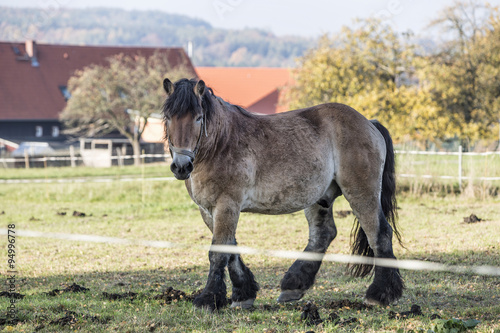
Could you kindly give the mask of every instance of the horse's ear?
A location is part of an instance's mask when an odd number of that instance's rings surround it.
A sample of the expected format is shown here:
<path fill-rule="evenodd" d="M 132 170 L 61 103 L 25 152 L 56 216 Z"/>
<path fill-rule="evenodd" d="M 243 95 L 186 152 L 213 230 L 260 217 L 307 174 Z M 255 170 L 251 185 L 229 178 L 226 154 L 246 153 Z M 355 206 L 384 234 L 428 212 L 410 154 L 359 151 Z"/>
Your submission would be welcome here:
<path fill-rule="evenodd" d="M 166 77 L 163 81 L 163 87 L 168 96 L 169 96 L 173 93 L 174 89 L 174 86 L 171 81 L 167 78 Z"/>
<path fill-rule="evenodd" d="M 206 86 L 203 80 L 199 80 L 196 84 L 194 88 L 194 91 L 196 95 L 200 97 L 204 94 Z"/>

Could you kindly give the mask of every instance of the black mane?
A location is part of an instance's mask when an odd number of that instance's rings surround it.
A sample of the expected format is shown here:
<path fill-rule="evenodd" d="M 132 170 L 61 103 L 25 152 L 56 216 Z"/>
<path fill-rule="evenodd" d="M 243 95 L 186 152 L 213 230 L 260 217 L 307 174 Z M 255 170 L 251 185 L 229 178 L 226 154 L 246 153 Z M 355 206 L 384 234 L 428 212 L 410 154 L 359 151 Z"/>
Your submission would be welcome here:
<path fill-rule="evenodd" d="M 214 107 L 212 99 L 213 93 L 211 88 L 206 88 L 201 100 L 201 106 L 194 92 L 194 88 L 198 80 L 194 79 L 181 79 L 174 84 L 174 92 L 165 101 L 162 108 L 162 112 L 165 118 L 171 118 L 174 116 L 181 117 L 185 115 L 189 112 L 194 116 L 203 112 L 205 116 L 206 121 L 209 122 L 214 112 Z"/>

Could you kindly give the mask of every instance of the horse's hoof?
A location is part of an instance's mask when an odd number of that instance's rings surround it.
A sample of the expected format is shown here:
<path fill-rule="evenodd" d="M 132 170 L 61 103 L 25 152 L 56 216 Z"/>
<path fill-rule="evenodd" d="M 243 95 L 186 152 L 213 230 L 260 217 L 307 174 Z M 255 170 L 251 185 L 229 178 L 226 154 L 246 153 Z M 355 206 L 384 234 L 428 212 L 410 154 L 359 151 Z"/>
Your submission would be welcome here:
<path fill-rule="evenodd" d="M 199 312 L 205 314 L 211 314 L 215 312 L 215 308 L 207 305 L 205 306 L 194 306 L 194 309 Z"/>
<path fill-rule="evenodd" d="M 369 298 L 365 298 L 363 301 L 364 304 L 366 305 L 375 306 L 379 306 L 384 307 L 385 305 L 381 302 L 374 299 Z M 397 305 L 398 301 L 396 300 L 394 301 L 393 301 L 391 305 Z"/>
<path fill-rule="evenodd" d="M 254 299 L 250 299 L 243 301 L 238 302 L 234 301 L 232 302 L 231 307 L 231 308 L 235 308 L 239 307 L 243 309 L 249 309 L 253 307 L 253 304 L 255 300 L 255 297 Z"/>
<path fill-rule="evenodd" d="M 193 305 L 197 308 L 210 312 L 213 312 L 217 310 L 221 309 L 227 305 L 227 299 L 224 295 L 218 296 L 212 293 L 205 293 L 207 294 L 202 293 L 196 297 L 193 301 Z"/>
<path fill-rule="evenodd" d="M 363 301 L 363 302 L 365 305 L 374 306 L 382 306 L 384 305 L 380 302 L 376 300 L 368 298 L 365 298 Z"/>
<path fill-rule="evenodd" d="M 283 290 L 277 300 L 278 303 L 291 302 L 299 300 L 304 296 L 305 292 L 306 291 L 298 290 Z"/>

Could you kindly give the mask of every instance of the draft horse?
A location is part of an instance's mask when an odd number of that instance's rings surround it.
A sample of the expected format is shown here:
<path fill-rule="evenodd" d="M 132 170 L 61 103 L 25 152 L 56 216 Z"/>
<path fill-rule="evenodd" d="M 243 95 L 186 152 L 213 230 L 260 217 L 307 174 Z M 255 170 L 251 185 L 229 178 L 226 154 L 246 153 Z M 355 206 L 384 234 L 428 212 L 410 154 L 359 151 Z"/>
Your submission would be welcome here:
<path fill-rule="evenodd" d="M 384 258 L 394 258 L 392 243 L 393 230 L 400 241 L 395 221 L 396 214 L 394 160 L 392 140 L 387 129 L 376 121 L 370 121 L 349 106 L 332 103 L 271 115 L 257 115 L 222 100 L 202 80 L 182 79 L 173 84 L 169 79 L 164 79 L 163 86 L 167 94 L 163 107 L 165 134 L 172 158 L 171 169 L 177 179 L 184 180 L 189 195 L 198 206 L 203 219 L 213 235 L 212 245 L 237 245 L 235 237 L 240 211 L 267 214 L 284 214 L 304 210 L 309 226 L 309 239 L 304 251 L 324 254 L 337 233 L 332 211 L 334 200 L 342 194 L 347 199 L 357 220 L 353 246 L 353 254 Z M 202 293 L 194 299 L 194 306 L 213 310 L 227 306 L 224 272 L 227 265 L 232 286 L 232 306 L 251 307 L 256 297 L 259 286 L 250 270 L 244 263 L 240 255 L 209 251 L 210 268 L 206 285 Z M 313 284 L 322 261 L 296 260 L 283 277 L 278 302 L 298 301 Z M 375 266 L 373 281 L 366 292 L 365 301 L 372 304 L 388 305 L 401 297 L 404 286 L 398 269 Z M 358 265 L 350 268 L 354 275 L 365 276 L 374 268 L 369 265 Z"/>

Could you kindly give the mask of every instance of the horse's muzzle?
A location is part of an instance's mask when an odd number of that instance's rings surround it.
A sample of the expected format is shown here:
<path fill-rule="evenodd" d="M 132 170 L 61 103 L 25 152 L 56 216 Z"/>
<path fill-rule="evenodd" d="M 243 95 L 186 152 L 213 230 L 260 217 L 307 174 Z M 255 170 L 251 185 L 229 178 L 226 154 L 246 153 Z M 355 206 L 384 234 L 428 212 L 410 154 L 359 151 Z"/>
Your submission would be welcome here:
<path fill-rule="evenodd" d="M 192 172 L 194 167 L 192 159 L 190 157 L 183 155 L 181 155 L 173 154 L 178 156 L 174 156 L 173 161 L 170 167 L 171 170 L 176 178 L 176 179 L 181 180 L 185 180 L 189 178 L 191 173 Z"/>

